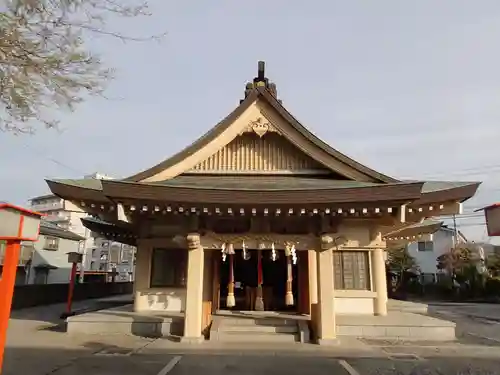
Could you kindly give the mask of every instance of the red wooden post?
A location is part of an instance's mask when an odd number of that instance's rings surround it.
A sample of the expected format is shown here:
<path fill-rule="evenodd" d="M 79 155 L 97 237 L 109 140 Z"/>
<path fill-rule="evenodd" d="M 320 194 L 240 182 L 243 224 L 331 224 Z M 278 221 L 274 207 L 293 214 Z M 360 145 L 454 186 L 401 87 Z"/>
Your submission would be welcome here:
<path fill-rule="evenodd" d="M 7 203 L 0 202 L 0 234 L 0 240 L 6 241 L 6 244 L 2 276 L 0 280 L 0 374 L 2 371 L 3 359 L 12 302 L 20 253 L 21 241 L 36 241 L 39 235 L 40 221 L 42 214 L 32 211 Z"/>
<path fill-rule="evenodd" d="M 17 270 L 20 252 L 21 242 L 16 240 L 8 240 L 6 245 L 2 277 L 0 281 L 0 295 L 2 299 L 2 303 L 0 305 L 0 374 L 2 371 L 4 351 L 6 342 L 8 325 L 9 321 Z"/>
<path fill-rule="evenodd" d="M 73 296 L 76 278 L 77 267 L 77 263 L 72 263 L 72 265 L 69 284 L 68 293 L 68 295 L 66 313 L 69 317 L 72 311 L 72 306 Z"/>

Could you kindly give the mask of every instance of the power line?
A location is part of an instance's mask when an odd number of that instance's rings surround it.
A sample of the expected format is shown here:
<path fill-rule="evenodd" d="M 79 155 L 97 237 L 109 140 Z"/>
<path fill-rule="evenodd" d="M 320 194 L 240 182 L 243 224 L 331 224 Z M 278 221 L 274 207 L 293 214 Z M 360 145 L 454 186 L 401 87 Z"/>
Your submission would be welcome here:
<path fill-rule="evenodd" d="M 484 223 L 471 223 L 457 224 L 457 226 L 458 228 L 465 227 L 483 226 L 484 226 L 488 225 L 487 224 L 483 222 Z"/>
<path fill-rule="evenodd" d="M 500 164 L 492 164 L 490 165 L 486 165 L 475 167 L 459 169 L 454 171 L 432 172 L 432 174 L 426 174 L 418 176 L 421 178 L 441 178 L 446 179 L 450 176 L 470 176 L 487 173 L 489 174 L 496 173 L 500 173 Z M 21 144 L 22 146 L 43 158 L 61 167 L 71 171 L 79 175 L 85 175 L 82 171 L 78 170 L 55 158 L 47 155 L 36 149 L 32 146 L 25 144 Z M 486 188 L 482 187 L 480 192 L 493 192 L 500 191 L 500 188 Z M 463 217 L 461 214 L 458 218 Z M 413 176 L 412 179 L 416 179 Z"/>
<path fill-rule="evenodd" d="M 453 171 L 448 170 L 439 172 L 432 172 L 417 176 L 423 178 L 441 178 L 445 176 L 474 175 L 482 174 L 487 173 L 500 173 L 500 164 L 495 164 L 493 165 L 485 165 L 472 168 L 468 168 L 460 169 Z M 410 177 L 400 177 L 406 179 L 415 179 L 415 175 Z"/>
<path fill-rule="evenodd" d="M 50 161 L 59 166 L 69 170 L 80 175 L 81 175 L 85 174 L 81 172 L 52 157 L 46 155 L 41 152 L 33 147 L 34 146 L 29 146 L 26 144 L 21 143 L 21 146 L 36 154 L 40 157 Z"/>

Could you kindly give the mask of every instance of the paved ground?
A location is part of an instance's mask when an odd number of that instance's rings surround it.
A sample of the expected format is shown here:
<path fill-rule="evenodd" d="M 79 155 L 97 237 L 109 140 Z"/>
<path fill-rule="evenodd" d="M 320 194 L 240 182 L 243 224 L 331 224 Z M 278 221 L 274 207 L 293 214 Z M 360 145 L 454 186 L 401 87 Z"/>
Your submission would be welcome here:
<path fill-rule="evenodd" d="M 431 303 L 429 306 L 429 314 L 441 318 L 453 321 L 457 324 L 457 330 L 460 335 L 470 336 L 482 338 L 487 338 L 491 340 L 500 342 L 500 305 L 496 304 L 458 303 Z"/>
<path fill-rule="evenodd" d="M 331 374 L 342 375 L 403 374 L 413 375 L 424 374 L 448 375 L 465 374 L 499 374 L 500 357 L 495 358 L 433 357 L 396 356 L 391 358 L 360 358 L 322 357 L 279 355 L 256 355 L 249 353 L 240 355 L 230 354 L 223 355 L 213 354 L 192 354 L 176 355 L 163 353 L 155 356 L 151 355 L 138 355 L 116 357 L 105 356 L 82 357 L 52 371 L 51 374 L 62 375 L 119 375 L 135 375 L 139 374 L 148 375 L 217 375 L 222 374 L 233 375 L 296 375 L 320 375 Z"/>
<path fill-rule="evenodd" d="M 64 305 L 16 311 L 11 319 L 3 375 L 25 374 L 34 375 L 140 375 L 189 375 L 234 374 L 291 375 L 298 374 L 379 375 L 392 374 L 397 375 L 500 374 L 500 342 L 475 335 L 466 335 L 456 343 L 404 342 L 378 341 L 347 339 L 339 346 L 330 348 L 300 344 L 284 346 L 246 345 L 216 345 L 208 342 L 198 346 L 181 345 L 164 339 L 157 340 L 121 335 L 87 335 L 71 336 L 62 331 L 58 317 Z M 464 330 L 471 329 L 477 333 L 481 331 L 496 337 L 497 328 L 495 317 L 500 317 L 500 306 L 450 305 L 444 305 L 434 308 L 434 314 L 447 314 L 460 323 Z M 82 307 L 90 302 L 81 302 Z"/>

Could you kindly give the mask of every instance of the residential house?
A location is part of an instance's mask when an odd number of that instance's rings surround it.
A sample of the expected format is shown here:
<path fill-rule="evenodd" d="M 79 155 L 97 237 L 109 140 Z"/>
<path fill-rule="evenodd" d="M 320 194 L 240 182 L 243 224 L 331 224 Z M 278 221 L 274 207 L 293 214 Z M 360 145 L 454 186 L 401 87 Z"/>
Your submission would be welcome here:
<path fill-rule="evenodd" d="M 15 285 L 22 285 L 26 283 L 27 279 L 27 272 L 32 255 L 34 251 L 33 243 L 22 243 L 21 248 L 16 275 Z M 0 277 L 3 270 L 3 266 L 5 255 L 5 249 L 6 247 L 4 242 L 0 240 Z"/>
<path fill-rule="evenodd" d="M 80 242 L 85 240 L 85 238 L 70 231 L 63 229 L 52 223 L 42 221 L 40 225 L 40 235 L 38 241 L 32 244 L 33 250 L 31 261 L 29 263 L 27 278 L 29 284 L 39 284 L 68 283 L 70 279 L 71 266 L 68 262 L 68 252 L 78 252 Z"/>
<path fill-rule="evenodd" d="M 431 283 L 436 281 L 440 272 L 437 268 L 437 258 L 441 255 L 451 250 L 455 245 L 455 240 L 457 241 L 457 245 L 468 242 L 463 234 L 458 230 L 455 236 L 455 230 L 445 225 L 441 225 L 434 233 L 427 234 L 419 238 L 415 242 L 411 242 L 407 244 L 408 253 L 416 260 L 419 266 L 421 274 L 421 279 L 423 283 Z"/>

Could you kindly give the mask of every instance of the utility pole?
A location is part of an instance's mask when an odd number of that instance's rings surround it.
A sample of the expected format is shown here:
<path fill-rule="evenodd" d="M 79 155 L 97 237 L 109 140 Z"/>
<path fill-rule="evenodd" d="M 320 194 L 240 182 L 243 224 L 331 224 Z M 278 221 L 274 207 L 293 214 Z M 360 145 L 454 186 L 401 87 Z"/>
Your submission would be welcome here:
<path fill-rule="evenodd" d="M 79 275 L 80 283 L 83 283 L 85 278 L 85 268 L 87 261 L 87 248 L 88 242 L 90 238 L 90 231 L 89 229 L 85 227 L 84 230 L 84 237 L 85 238 L 82 242 L 81 240 L 80 249 L 82 256 L 82 260 L 80 264 L 80 270 Z"/>
<path fill-rule="evenodd" d="M 454 248 L 456 248 L 458 244 L 458 237 L 456 221 L 456 216 L 457 215 L 453 214 L 453 218 L 454 234 Z"/>

